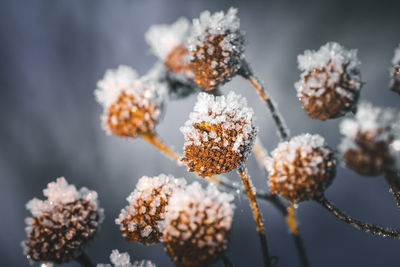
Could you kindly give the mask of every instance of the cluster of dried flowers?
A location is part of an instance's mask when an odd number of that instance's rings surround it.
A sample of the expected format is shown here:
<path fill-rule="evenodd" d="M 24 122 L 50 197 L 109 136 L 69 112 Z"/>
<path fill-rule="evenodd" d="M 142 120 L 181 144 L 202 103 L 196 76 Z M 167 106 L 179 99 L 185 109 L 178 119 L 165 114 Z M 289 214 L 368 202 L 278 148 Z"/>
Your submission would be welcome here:
<path fill-rule="evenodd" d="M 360 64 L 356 50 L 348 50 L 336 42 L 329 42 L 316 51 L 308 50 L 298 57 L 298 65 L 301 72 L 300 79 L 295 85 L 299 99 L 305 111 L 311 118 L 323 120 L 339 118 L 351 113 L 356 114 L 341 121 L 340 130 L 343 137 L 339 150 L 342 155 L 338 158 L 322 137 L 316 134 L 304 134 L 291 138 L 283 120 L 270 96 L 253 74 L 244 56 L 245 40 L 236 9 L 231 8 L 226 12 L 211 13 L 206 11 L 191 23 L 184 17 L 169 25 L 157 25 L 150 28 L 145 37 L 158 61 L 142 78 L 129 65 L 106 71 L 103 79 L 98 82 L 95 97 L 103 107 L 102 124 L 107 133 L 126 138 L 142 137 L 192 172 L 229 189 L 240 190 L 248 195 L 260 238 L 265 266 L 271 266 L 262 216 L 256 198 L 266 200 L 288 209 L 284 211 L 290 231 L 298 241 L 299 237 L 293 205 L 306 200 L 315 200 L 340 219 L 364 231 L 400 239 L 399 231 L 360 222 L 342 213 L 325 199 L 324 193 L 334 180 L 338 161 L 343 160 L 344 164 L 363 175 L 385 175 L 400 207 L 400 112 L 396 109 L 376 107 L 366 102 L 358 104 L 361 87 Z M 233 194 L 219 191 L 213 183 L 205 189 L 197 182 L 188 185 L 185 179 L 162 174 L 154 177 L 143 176 L 127 199 L 128 203 L 115 221 L 126 240 L 148 245 L 161 242 L 176 266 L 206 266 L 222 256 L 228 244 L 228 236 L 233 220 Z M 49 264 L 76 260 L 85 266 L 94 266 L 84 252 L 84 248 L 93 238 L 103 218 L 102 209 L 98 207 L 97 193 L 84 188 L 79 191 L 60 177 L 43 191 L 48 200 L 33 199 L 27 205 L 33 217 L 26 220 L 28 240 L 22 242 L 28 259 Z M 221 96 L 212 95 L 236 74 L 240 74 L 252 84 L 266 104 L 283 140 L 269 156 L 259 142 L 255 142 L 258 129 L 254 123 L 254 113 L 245 98 L 232 92 Z M 180 130 L 184 136 L 183 156 L 176 154 L 157 135 L 156 126 L 163 114 L 163 107 L 169 99 L 177 99 L 199 92 L 194 110 Z M 268 174 L 269 193 L 261 194 L 255 189 L 244 165 L 252 149 L 259 152 L 257 158 Z M 97 266 L 136 267 L 156 266 L 150 261 L 131 262 L 128 254 L 113 250 L 110 257 L 111 264 L 101 264 Z M 400 94 L 400 45 L 392 61 L 390 88 Z M 244 189 L 213 176 L 237 170 L 243 182 Z M 308 259 L 303 248 L 298 247 L 301 266 L 308 266 Z M 288 201 L 287 205 L 277 195 Z"/>

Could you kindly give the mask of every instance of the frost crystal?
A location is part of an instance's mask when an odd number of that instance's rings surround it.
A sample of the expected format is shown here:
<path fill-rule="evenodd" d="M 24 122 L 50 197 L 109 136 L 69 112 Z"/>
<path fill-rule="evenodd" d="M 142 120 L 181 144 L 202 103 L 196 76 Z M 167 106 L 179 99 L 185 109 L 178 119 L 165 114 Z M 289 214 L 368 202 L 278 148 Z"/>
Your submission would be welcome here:
<path fill-rule="evenodd" d="M 107 264 L 97 264 L 97 267 L 112 267 L 112 265 L 115 267 L 154 267 L 157 266 L 150 261 L 146 260 L 140 261 L 136 261 L 132 264 L 130 261 L 130 257 L 128 253 L 121 253 L 117 250 L 113 250 L 110 256 L 110 260 L 112 264 L 113 265 Z"/>
<path fill-rule="evenodd" d="M 394 52 L 394 56 L 392 60 L 393 67 L 394 66 L 400 65 L 400 43 L 397 48 L 396 48 Z"/>
<path fill-rule="evenodd" d="M 207 176 L 227 172 L 237 167 L 245 161 L 253 145 L 257 130 L 253 122 L 253 110 L 247 106 L 247 102 L 245 98 L 230 91 L 227 96 L 215 96 L 205 93 L 200 93 L 193 112 L 190 114 L 189 119 L 180 130 L 184 134 L 185 142 L 184 146 L 185 154 L 182 160 L 187 163 L 190 171 L 195 171 L 202 176 Z"/>
<path fill-rule="evenodd" d="M 124 236 L 128 241 L 135 241 L 147 244 L 159 242 L 161 234 L 159 230 L 159 225 L 163 220 L 168 207 L 168 202 L 170 197 L 176 190 L 181 189 L 187 184 L 184 178 L 177 179 L 170 175 L 161 174 L 161 175 L 153 177 L 143 176 L 138 182 L 135 189 L 127 199 L 129 203 L 121 212 L 119 216 L 115 221 L 119 226 Z"/>
<path fill-rule="evenodd" d="M 399 48 L 396 48 L 392 62 L 393 66 L 390 69 L 390 73 L 391 79 L 390 84 L 390 88 L 394 91 L 400 94 L 400 43 L 398 47 Z"/>
<path fill-rule="evenodd" d="M 167 253 L 178 265 L 193 266 L 202 266 L 210 264 L 217 256 L 222 251 L 226 248 L 228 242 L 227 235 L 231 227 L 234 205 L 231 203 L 234 198 L 231 194 L 219 192 L 214 185 L 210 185 L 204 190 L 199 183 L 195 182 L 182 191 L 178 191 L 170 198 L 169 207 L 163 227 L 163 236 L 162 241 L 166 248 Z"/>
<path fill-rule="evenodd" d="M 340 127 L 340 133 L 344 136 L 339 146 L 339 150 L 343 155 L 348 166 L 366 175 L 377 175 L 391 168 L 400 169 L 400 153 L 396 144 L 400 139 L 400 114 L 398 110 L 391 108 L 386 108 L 376 107 L 369 103 L 360 103 L 354 119 L 346 119 L 341 122 Z"/>
<path fill-rule="evenodd" d="M 190 23 L 187 18 L 181 17 L 174 23 L 170 25 L 166 24 L 156 25 L 151 26 L 149 30 L 145 33 L 145 38 L 147 42 L 151 48 L 151 52 L 158 58 L 164 62 L 166 58 L 171 52 L 171 51 L 179 45 L 185 42 L 190 30 Z"/>

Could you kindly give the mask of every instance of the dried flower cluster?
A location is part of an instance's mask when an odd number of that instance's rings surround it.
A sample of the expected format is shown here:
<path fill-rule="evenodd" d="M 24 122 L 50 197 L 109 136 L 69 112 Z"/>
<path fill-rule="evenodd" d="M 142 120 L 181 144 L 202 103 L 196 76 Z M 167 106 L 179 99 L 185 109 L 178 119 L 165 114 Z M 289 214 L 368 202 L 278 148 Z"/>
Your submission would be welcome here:
<path fill-rule="evenodd" d="M 354 119 L 347 119 L 343 120 L 340 126 L 340 132 L 344 137 L 339 147 L 346 165 L 351 168 L 364 175 L 379 175 L 394 170 L 400 170 L 400 150 L 399 146 L 400 138 L 400 116 L 399 112 L 393 109 L 376 107 L 369 103 L 361 103 L 355 116 Z"/>
<path fill-rule="evenodd" d="M 128 253 L 121 253 L 117 250 L 113 250 L 110 256 L 110 260 L 112 264 L 98 264 L 97 267 L 156 267 L 156 265 L 150 261 L 146 260 L 138 261 L 131 263 L 130 257 Z"/>
<path fill-rule="evenodd" d="M 181 160 L 187 165 L 189 171 L 194 172 L 203 177 L 229 172 L 244 163 L 253 145 L 257 130 L 253 122 L 253 110 L 247 106 L 247 102 L 245 98 L 232 92 L 225 96 L 215 97 L 205 93 L 200 93 L 193 112 L 190 114 L 190 118 L 181 129 L 185 139 L 184 150 L 184 155 Z"/>
<path fill-rule="evenodd" d="M 310 117 L 323 120 L 331 118 L 335 118 L 343 116 L 346 112 L 355 111 L 356 105 L 359 95 L 359 91 L 362 85 L 359 68 L 360 63 L 358 59 L 356 50 L 347 50 L 337 43 L 332 42 L 324 45 L 318 51 L 306 50 L 303 55 L 298 55 L 298 61 L 299 69 L 303 71 L 301 78 L 295 85 L 300 100 L 306 112 Z"/>
<path fill-rule="evenodd" d="M 49 261 L 57 263 L 63 263 L 68 261 L 74 259 L 81 254 L 84 248 L 94 236 L 103 218 L 103 213 L 102 209 L 98 207 L 97 197 L 97 193 L 84 188 L 77 191 L 74 185 L 69 185 L 65 179 L 62 177 L 55 182 L 49 183 L 47 189 L 43 189 L 43 194 L 48 198 L 45 200 L 33 199 L 27 203 L 27 207 L 31 212 L 33 217 L 26 220 L 27 225 L 26 229 L 28 238 L 24 243 L 25 251 L 28 258 L 34 261 Z"/>
<path fill-rule="evenodd" d="M 399 93 L 400 95 L 400 44 L 396 49 L 392 60 L 392 64 L 393 64 L 390 70 L 391 78 L 390 87 L 393 91 Z"/>
<path fill-rule="evenodd" d="M 105 74 L 103 79 L 98 82 L 98 89 L 94 92 L 98 102 L 103 105 L 104 111 L 102 118 L 104 129 L 108 132 L 121 137 L 135 137 L 146 134 L 153 133 L 155 125 L 160 116 L 163 102 L 164 91 L 164 86 L 160 84 L 154 79 L 150 79 L 146 76 L 139 79 L 137 73 L 131 68 L 127 66 L 120 66 L 115 70 L 108 70 Z"/>
<path fill-rule="evenodd" d="M 335 175 L 336 160 L 332 151 L 326 144 L 323 138 L 318 135 L 307 134 L 294 137 L 289 141 L 280 143 L 276 149 L 272 153 L 272 158 L 268 160 L 269 184 L 271 193 L 276 193 L 286 198 L 289 202 L 296 203 L 302 201 L 308 200 L 323 194 L 325 190 L 331 183 Z"/>
<path fill-rule="evenodd" d="M 203 189 L 199 183 L 195 182 L 182 191 L 178 191 L 170 198 L 168 211 L 163 226 L 163 234 L 162 241 L 165 246 L 167 254 L 173 259 L 177 266 L 206 266 L 216 259 L 219 253 L 226 249 L 228 241 L 228 233 L 231 228 L 233 213 L 232 195 L 225 193 L 221 193 L 211 184 L 207 189 Z"/>
<path fill-rule="evenodd" d="M 127 199 L 129 203 L 121 212 L 115 223 L 119 224 L 124 237 L 129 241 L 134 241 L 146 244 L 152 244 L 160 241 L 161 233 L 159 228 L 161 223 L 165 218 L 165 216 L 169 199 L 175 190 L 180 189 L 185 186 L 186 182 L 183 178 L 177 179 L 169 175 L 169 176 L 163 174 L 153 177 L 149 177 L 145 176 L 139 179 L 135 189 Z"/>

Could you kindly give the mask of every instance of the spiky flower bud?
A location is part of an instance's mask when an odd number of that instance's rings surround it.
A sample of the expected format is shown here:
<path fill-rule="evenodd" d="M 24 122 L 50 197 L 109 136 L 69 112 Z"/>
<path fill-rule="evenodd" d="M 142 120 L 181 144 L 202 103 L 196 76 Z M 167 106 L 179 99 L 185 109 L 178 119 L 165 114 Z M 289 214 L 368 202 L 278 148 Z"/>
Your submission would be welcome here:
<path fill-rule="evenodd" d="M 392 61 L 393 66 L 392 66 L 390 71 L 391 77 L 391 81 L 390 86 L 391 90 L 392 90 L 400 94 L 400 43 L 399 45 L 396 49 Z"/>
<path fill-rule="evenodd" d="M 75 258 L 81 254 L 84 248 L 94 236 L 99 226 L 103 219 L 103 210 L 98 207 L 97 197 L 97 193 L 86 188 L 81 188 L 78 192 L 74 185 L 69 185 L 65 179 L 62 177 L 53 182 L 48 184 L 47 189 L 43 189 L 43 195 L 47 197 L 46 201 L 35 198 L 28 202 L 26 206 L 34 218 L 26 218 L 27 225 L 26 230 L 28 238 L 23 244 L 27 258 L 34 261 L 53 262 L 58 264 L 66 262 Z"/>
<path fill-rule="evenodd" d="M 276 193 L 286 198 L 289 202 L 294 203 L 311 199 L 322 194 L 331 183 L 335 175 L 336 160 L 332 151 L 326 144 L 324 139 L 318 135 L 305 134 L 294 137 L 289 141 L 280 143 L 276 149 L 271 153 L 272 157 L 267 162 L 267 168 L 269 172 L 269 184 L 271 193 Z"/>
<path fill-rule="evenodd" d="M 156 123 L 160 117 L 163 103 L 164 90 L 164 86 L 146 77 L 139 78 L 135 70 L 127 66 L 120 65 L 116 70 L 108 70 L 105 74 L 103 79 L 98 82 L 95 94 L 97 101 L 103 105 L 104 111 L 102 116 L 103 126 L 107 132 L 123 137 L 136 137 L 139 135 L 153 133 Z"/>
<path fill-rule="evenodd" d="M 340 127 L 340 131 L 343 136 L 342 141 L 339 146 L 339 149 L 347 166 L 364 175 L 371 175 L 371 176 L 383 174 L 394 169 L 399 169 L 400 151 L 399 143 L 400 141 L 400 115 L 395 109 L 375 107 L 369 103 L 360 103 L 359 107 L 354 119 L 346 119 L 341 122 Z"/>
<path fill-rule="evenodd" d="M 168 85 L 169 93 L 172 98 L 179 98 L 187 96 L 197 91 L 197 87 L 192 80 L 194 76 L 187 59 L 188 55 L 188 50 L 185 45 L 187 39 L 191 28 L 191 25 L 188 19 L 182 17 L 174 23 L 170 25 L 163 24 L 151 26 L 144 36 L 151 48 L 151 52 L 162 62 L 163 67 L 165 70 L 165 78 Z"/>
<path fill-rule="evenodd" d="M 209 185 L 207 189 L 203 189 L 199 183 L 195 182 L 182 191 L 178 191 L 170 198 L 168 210 L 163 226 L 163 234 L 162 241 L 165 247 L 167 253 L 176 264 L 176 266 L 195 267 L 206 266 L 212 262 L 217 258 L 219 253 L 226 249 L 228 241 L 228 233 L 231 227 L 234 207 L 232 203 L 233 197 L 231 194 L 219 192 L 214 185 Z"/>
<path fill-rule="evenodd" d="M 97 264 L 97 267 L 156 267 L 156 265 L 155 264 L 148 260 L 136 261 L 132 263 L 131 263 L 129 254 L 125 252 L 126 253 L 120 253 L 117 249 L 113 250 L 110 256 L 110 260 L 112 264 Z"/>
<path fill-rule="evenodd" d="M 362 85 L 359 68 L 360 62 L 357 57 L 357 50 L 347 50 L 339 44 L 334 42 L 330 42 L 320 47 L 319 51 L 306 50 L 303 55 L 298 55 L 298 68 L 302 71 L 301 78 L 295 85 L 299 98 L 306 113 L 312 118 L 324 120 L 327 119 L 340 117 L 350 111 L 355 111 L 360 89 Z"/>
<path fill-rule="evenodd" d="M 230 80 L 233 75 L 240 69 L 240 64 L 243 57 L 244 47 L 244 38 L 243 34 L 240 30 L 240 21 L 237 15 L 237 9 L 231 7 L 225 15 L 222 11 L 211 15 L 209 11 L 205 11 L 201 13 L 199 19 L 194 19 L 191 34 L 187 42 L 187 47 L 189 51 L 190 66 L 194 76 L 194 81 L 200 88 L 204 88 L 207 91 L 212 90 Z"/>
<path fill-rule="evenodd" d="M 257 130 L 253 122 L 253 110 L 247 106 L 247 102 L 245 98 L 232 92 L 225 96 L 215 96 L 205 93 L 200 93 L 194 108 L 194 112 L 190 113 L 190 118 L 180 130 L 184 135 L 185 142 L 184 147 L 184 155 L 180 160 L 187 165 L 189 171 L 194 172 L 203 177 L 219 174 L 231 171 L 245 162 L 254 142 Z"/>
<path fill-rule="evenodd" d="M 185 186 L 186 182 L 183 178 L 175 179 L 174 177 L 162 174 L 154 177 L 143 176 L 138 182 L 135 189 L 127 199 L 129 203 L 121 212 L 119 216 L 115 221 L 119 225 L 124 237 L 129 241 L 134 241 L 146 244 L 156 243 L 160 241 L 161 233 L 159 227 L 159 225 L 165 216 L 169 199 L 174 191 L 181 189 Z"/>

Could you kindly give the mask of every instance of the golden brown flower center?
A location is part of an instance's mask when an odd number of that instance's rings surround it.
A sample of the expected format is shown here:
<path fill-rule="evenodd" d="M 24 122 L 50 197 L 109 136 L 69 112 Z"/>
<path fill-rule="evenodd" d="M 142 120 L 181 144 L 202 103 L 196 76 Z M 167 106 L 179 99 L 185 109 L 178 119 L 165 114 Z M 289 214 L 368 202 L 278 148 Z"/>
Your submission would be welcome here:
<path fill-rule="evenodd" d="M 93 237 L 97 229 L 99 218 L 97 207 L 90 202 L 82 199 L 74 202 L 59 205 L 50 211 L 41 216 L 33 218 L 31 229 L 28 234 L 28 239 L 25 243 L 27 247 L 27 253 L 28 257 L 35 261 L 52 261 L 56 263 L 62 263 L 73 259 L 81 253 L 84 247 Z"/>
<path fill-rule="evenodd" d="M 332 152 L 328 148 L 323 147 L 313 148 L 311 152 L 306 148 L 297 149 L 293 161 L 288 161 L 284 159 L 273 159 L 273 170 L 270 174 L 269 181 L 270 189 L 271 193 L 276 193 L 286 198 L 289 202 L 294 203 L 311 199 L 323 193 L 330 184 L 334 177 L 335 173 L 335 160 Z"/>
<path fill-rule="evenodd" d="M 186 267 L 198 267 L 207 266 L 213 262 L 221 251 L 223 251 L 226 247 L 227 239 L 226 237 L 229 229 L 219 224 L 219 220 L 214 221 L 209 219 L 207 212 L 197 212 L 193 215 L 197 218 L 201 218 L 201 221 L 194 224 L 190 222 L 191 215 L 187 214 L 185 211 L 181 211 L 177 219 L 173 220 L 168 227 L 168 230 L 172 228 L 175 229 L 176 233 L 169 231 L 164 232 L 163 243 L 166 249 L 167 254 L 170 256 L 177 266 Z M 191 203 L 190 209 L 197 209 L 198 203 Z M 222 209 L 221 205 L 218 209 Z"/>
<path fill-rule="evenodd" d="M 188 51 L 188 50 L 184 44 L 180 44 L 173 49 L 172 50 L 167 56 L 164 63 L 167 69 L 171 69 L 173 72 L 185 74 L 186 76 L 190 76 L 191 70 L 188 62 L 185 61 L 185 57 L 187 57 L 189 52 Z"/>
<path fill-rule="evenodd" d="M 346 65 L 342 65 L 342 70 L 338 69 L 333 62 L 331 62 L 325 66 L 311 70 L 304 77 L 302 84 L 303 89 L 300 94 L 300 99 L 305 110 L 310 117 L 323 120 L 330 118 L 336 118 L 344 115 L 346 112 L 351 110 L 354 102 L 358 100 L 358 91 L 354 82 L 346 71 Z"/>
<path fill-rule="evenodd" d="M 222 44 L 227 35 L 225 34 L 208 34 L 205 38 L 203 43 L 195 49 L 192 53 L 193 58 L 190 63 L 190 68 L 194 74 L 194 81 L 200 88 L 204 88 L 206 92 L 214 89 L 228 81 L 239 68 L 238 62 L 233 62 L 233 59 L 241 57 L 230 50 L 224 48 Z"/>
<path fill-rule="evenodd" d="M 379 175 L 391 170 L 393 167 L 394 161 L 391 155 L 389 146 L 392 138 L 390 140 L 382 141 L 377 141 L 376 139 L 377 135 L 383 133 L 384 129 L 380 129 L 376 132 L 367 131 L 363 132 L 359 131 L 356 137 L 355 141 L 357 148 L 347 150 L 343 153 L 343 157 L 346 163 L 346 165 L 360 173 L 364 175 Z"/>
<path fill-rule="evenodd" d="M 154 132 L 155 122 L 154 115 L 159 112 L 157 106 L 149 101 L 143 101 L 131 94 L 128 94 L 122 91 L 116 102 L 109 106 L 105 114 L 105 128 L 117 136 L 126 137 L 135 137 L 139 135 L 148 134 Z"/>
<path fill-rule="evenodd" d="M 207 122 L 201 122 L 193 125 L 194 128 L 200 136 L 207 135 L 207 139 L 200 140 L 201 144 L 197 145 L 193 143 L 184 147 L 184 156 L 182 160 L 187 166 L 191 172 L 195 172 L 200 176 L 205 177 L 228 172 L 236 168 L 245 161 L 245 151 L 251 149 L 241 144 L 237 149 L 234 149 L 235 143 L 239 135 L 243 133 L 242 129 L 243 127 L 233 127 L 230 129 L 225 129 L 222 127 L 222 123 L 216 124 L 211 124 Z M 210 135 L 213 131 L 214 136 Z M 240 122 L 242 125 L 243 126 L 244 122 Z"/>

